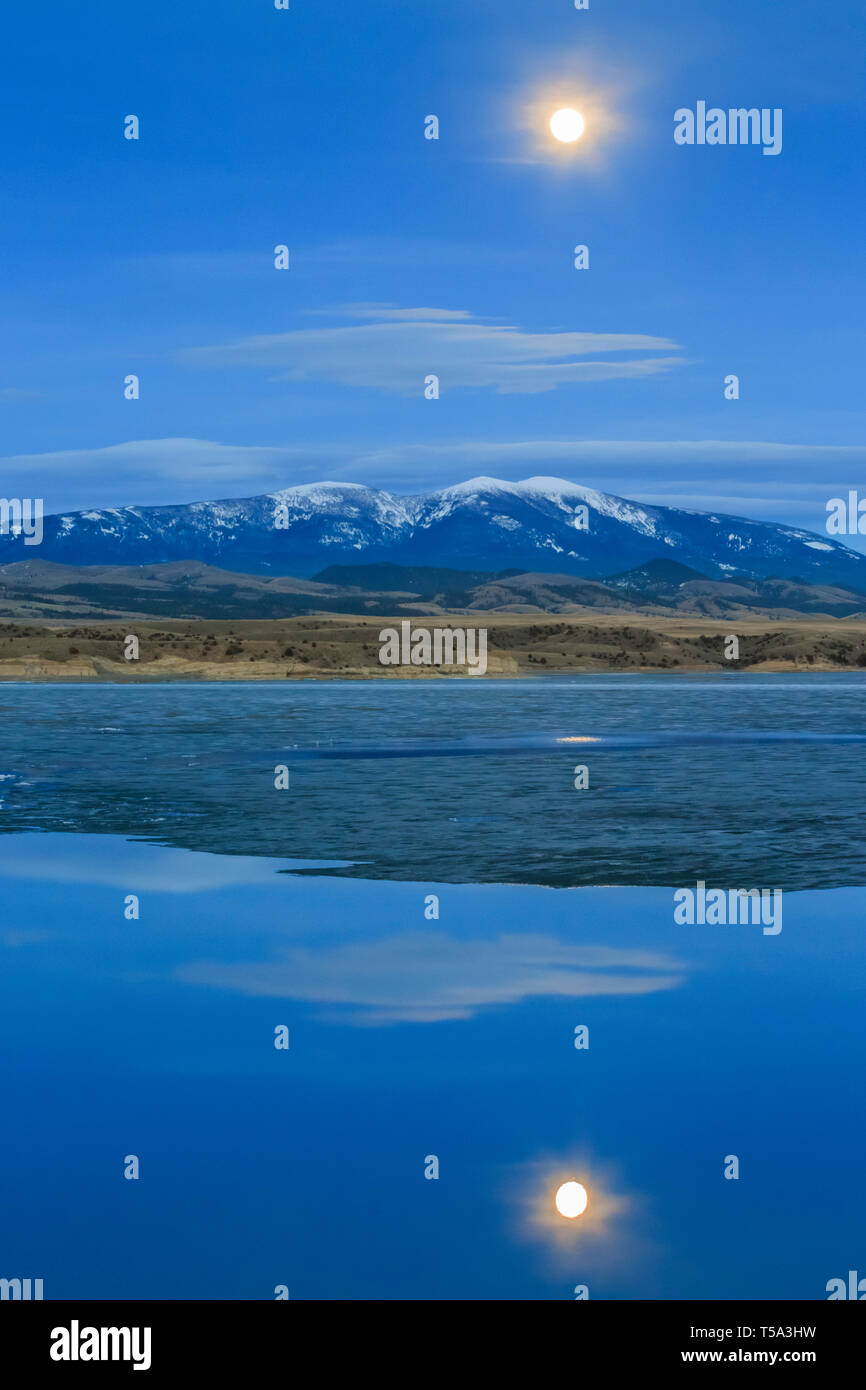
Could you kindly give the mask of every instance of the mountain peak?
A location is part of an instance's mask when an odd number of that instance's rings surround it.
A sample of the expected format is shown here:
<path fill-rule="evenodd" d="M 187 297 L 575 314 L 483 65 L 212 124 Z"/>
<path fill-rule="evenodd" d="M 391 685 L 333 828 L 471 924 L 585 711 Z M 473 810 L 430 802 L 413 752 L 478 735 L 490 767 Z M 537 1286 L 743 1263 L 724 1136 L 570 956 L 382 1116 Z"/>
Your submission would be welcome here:
<path fill-rule="evenodd" d="M 555 477 L 536 476 L 513 482 L 482 475 L 457 484 L 451 485 L 438 491 L 435 496 L 457 496 L 488 492 L 501 492 L 519 496 L 525 496 L 531 494 L 540 494 L 551 497 L 566 495 L 574 495 L 582 498 L 588 495 L 602 497 L 608 495 L 595 492 L 579 484 Z"/>
<path fill-rule="evenodd" d="M 355 491 L 366 494 L 376 491 L 367 485 L 354 482 L 347 482 L 325 480 L 315 483 L 306 483 L 290 485 L 267 495 L 280 498 L 293 495 L 312 496 L 324 492 L 332 492 Z"/>
<path fill-rule="evenodd" d="M 502 480 L 486 476 L 478 476 L 461 483 L 450 485 L 437 491 L 434 495 L 438 496 L 455 495 L 466 495 L 480 492 L 499 491 L 518 492 L 522 484 L 506 482 Z"/>
<path fill-rule="evenodd" d="M 481 475 L 444 489 L 414 496 L 401 496 L 357 482 L 300 483 L 260 496 L 172 506 L 108 508 L 46 517 L 38 556 L 23 535 L 0 535 L 0 564 L 39 559 L 72 566 L 162 564 L 173 561 L 193 561 L 240 573 L 309 577 L 332 565 L 386 564 L 495 573 L 510 569 L 599 580 L 662 561 L 679 563 L 703 575 L 794 579 L 866 592 L 866 556 L 828 537 L 781 525 L 639 503 L 556 477 L 533 476 L 515 483 Z M 281 526 L 274 525 L 276 502 L 284 507 Z"/>
<path fill-rule="evenodd" d="M 583 496 L 594 491 L 573 482 L 556 477 L 546 476 L 533 476 L 520 482 L 516 486 L 524 492 L 539 492 L 551 495 L 574 495 Z M 601 496 L 609 494 L 594 493 L 593 495 Z"/>

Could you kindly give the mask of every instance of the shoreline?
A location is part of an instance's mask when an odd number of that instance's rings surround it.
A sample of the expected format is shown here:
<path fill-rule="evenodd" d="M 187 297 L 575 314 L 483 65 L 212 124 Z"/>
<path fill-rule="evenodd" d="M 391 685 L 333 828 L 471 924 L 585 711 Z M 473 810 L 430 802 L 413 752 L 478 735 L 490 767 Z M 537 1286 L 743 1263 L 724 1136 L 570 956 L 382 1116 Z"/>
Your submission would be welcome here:
<path fill-rule="evenodd" d="M 381 664 L 382 632 L 401 620 L 379 616 L 327 614 L 284 619 L 231 621 L 128 619 L 73 624 L 34 620 L 0 623 L 0 683 L 58 684 L 251 683 L 264 681 L 479 680 L 524 679 L 531 676 L 585 674 L 683 674 L 782 673 L 866 670 L 866 619 L 833 619 L 825 616 L 750 620 L 581 612 L 570 614 L 528 614 L 456 613 L 418 618 L 425 628 L 479 629 L 486 632 L 486 670 L 482 674 L 463 666 Z M 732 637 L 736 637 L 737 658 L 725 659 Z"/>
<path fill-rule="evenodd" d="M 777 674 L 823 675 L 832 674 L 855 674 L 862 669 L 844 665 L 768 661 L 747 666 L 728 665 L 713 667 L 704 665 L 668 667 L 634 666 L 625 668 L 613 666 L 561 667 L 548 666 L 545 670 L 488 671 L 483 675 L 474 674 L 465 667 L 441 669 L 396 670 L 386 667 L 358 671 L 346 670 L 314 670 L 301 673 L 261 670 L 253 674 L 238 668 L 217 667 L 206 670 L 157 669 L 152 671 L 79 673 L 64 671 L 60 662 L 49 672 L 34 673 L 23 668 L 13 671 L 0 667 L 0 685 L 83 685 L 244 684 L 294 684 L 342 682 L 360 683 L 381 681 L 400 682 L 468 680 L 474 683 L 536 680 L 542 683 L 549 677 L 602 675 L 628 677 L 655 676 L 676 678 L 681 676 L 738 677 Z"/>

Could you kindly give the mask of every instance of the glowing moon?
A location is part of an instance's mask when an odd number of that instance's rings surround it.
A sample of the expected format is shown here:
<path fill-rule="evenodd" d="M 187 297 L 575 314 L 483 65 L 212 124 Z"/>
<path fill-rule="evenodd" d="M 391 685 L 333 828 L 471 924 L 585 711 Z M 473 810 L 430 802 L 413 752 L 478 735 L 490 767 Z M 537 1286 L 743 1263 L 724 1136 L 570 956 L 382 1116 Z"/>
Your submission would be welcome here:
<path fill-rule="evenodd" d="M 559 1187 L 555 1196 L 555 1206 L 560 1215 L 568 1219 L 573 1219 L 579 1216 L 585 1211 L 588 1201 L 588 1195 L 586 1189 L 581 1183 L 574 1181 L 568 1181 Z"/>
<path fill-rule="evenodd" d="M 561 142 L 570 143 L 579 139 L 584 132 L 585 124 L 583 116 L 576 110 L 569 108 L 564 108 L 555 112 L 550 121 L 550 129 L 555 138 Z"/>

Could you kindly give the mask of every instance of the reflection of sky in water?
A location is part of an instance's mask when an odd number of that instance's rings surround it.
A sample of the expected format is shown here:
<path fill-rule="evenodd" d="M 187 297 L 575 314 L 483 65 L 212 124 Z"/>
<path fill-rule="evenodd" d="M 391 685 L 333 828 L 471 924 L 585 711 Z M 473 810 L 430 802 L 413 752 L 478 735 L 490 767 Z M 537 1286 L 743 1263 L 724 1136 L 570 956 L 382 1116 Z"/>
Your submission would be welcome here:
<path fill-rule="evenodd" d="M 783 933 L 770 939 L 754 927 L 674 926 L 671 890 L 415 884 L 303 875 L 304 863 L 188 853 L 100 835 L 11 835 L 0 840 L 0 1043 L 8 1060 L 0 1177 L 6 1197 L 0 1274 L 43 1277 L 48 1297 L 268 1297 L 284 1282 L 294 1298 L 569 1298 L 575 1284 L 588 1283 L 591 1297 L 825 1297 L 825 1281 L 864 1260 L 866 1226 L 859 1194 L 865 1148 L 858 1081 L 863 1048 L 862 889 L 786 894 Z M 597 1225 L 549 1221 L 550 1185 L 573 1175 L 587 1182 Z M 141 1181 L 124 1182 L 121 1163 L 128 1152 L 141 1157 Z M 141 894 L 141 920 L 124 920 L 123 897 Z M 741 1181 L 722 1180 L 724 1157 L 739 1154 Z M 292 1031 L 289 1053 L 272 1048 L 278 1023 Z M 576 1024 L 590 1026 L 590 1051 L 572 1046 Z M 422 1177 L 427 1154 L 440 1158 L 439 1182 Z M 425 920 L 425 897 L 440 895 L 440 920 Z"/>

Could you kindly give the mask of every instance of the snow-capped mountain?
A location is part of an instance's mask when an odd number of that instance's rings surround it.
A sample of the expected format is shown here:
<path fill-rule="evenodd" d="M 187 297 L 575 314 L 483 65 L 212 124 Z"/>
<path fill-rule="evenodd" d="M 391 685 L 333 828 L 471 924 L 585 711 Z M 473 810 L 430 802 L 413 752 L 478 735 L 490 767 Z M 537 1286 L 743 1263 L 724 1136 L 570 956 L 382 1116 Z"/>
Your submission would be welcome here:
<path fill-rule="evenodd" d="M 787 526 L 637 503 L 554 478 L 535 477 L 515 484 L 484 477 L 424 495 L 407 498 L 349 482 L 303 485 L 252 498 L 161 507 L 123 507 L 46 517 L 41 546 L 24 545 L 24 536 L 0 535 L 0 563 L 36 558 L 74 565 L 131 565 L 191 559 L 240 573 L 311 576 L 330 564 L 394 563 L 492 571 L 510 568 L 597 578 L 612 575 L 663 556 L 718 578 L 733 574 L 801 579 L 808 582 L 843 585 L 866 593 L 866 557 L 827 537 Z"/>

